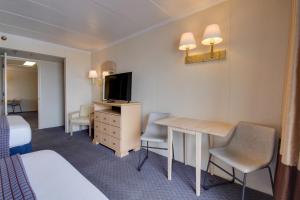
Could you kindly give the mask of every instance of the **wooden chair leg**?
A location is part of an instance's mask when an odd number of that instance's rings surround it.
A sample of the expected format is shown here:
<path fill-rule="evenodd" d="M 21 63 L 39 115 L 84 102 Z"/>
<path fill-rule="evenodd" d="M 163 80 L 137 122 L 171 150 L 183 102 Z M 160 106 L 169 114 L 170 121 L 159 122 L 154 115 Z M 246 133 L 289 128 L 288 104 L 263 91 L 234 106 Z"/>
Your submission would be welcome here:
<path fill-rule="evenodd" d="M 73 136 L 73 125 L 70 121 L 70 135 Z"/>
<path fill-rule="evenodd" d="M 91 122 L 89 125 L 89 137 L 91 137 Z"/>

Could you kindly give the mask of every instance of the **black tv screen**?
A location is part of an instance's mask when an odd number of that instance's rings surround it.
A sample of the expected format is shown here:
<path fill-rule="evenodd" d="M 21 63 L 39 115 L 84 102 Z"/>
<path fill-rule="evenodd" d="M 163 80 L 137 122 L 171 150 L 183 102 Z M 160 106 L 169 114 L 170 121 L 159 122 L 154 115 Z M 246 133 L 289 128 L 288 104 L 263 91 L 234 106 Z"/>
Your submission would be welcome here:
<path fill-rule="evenodd" d="M 115 74 L 111 75 L 105 77 L 105 89 L 104 94 L 105 92 L 105 97 L 103 97 L 107 100 L 114 100 L 131 101 L 131 96 L 132 76 L 132 72 L 128 72 L 128 73 Z"/>

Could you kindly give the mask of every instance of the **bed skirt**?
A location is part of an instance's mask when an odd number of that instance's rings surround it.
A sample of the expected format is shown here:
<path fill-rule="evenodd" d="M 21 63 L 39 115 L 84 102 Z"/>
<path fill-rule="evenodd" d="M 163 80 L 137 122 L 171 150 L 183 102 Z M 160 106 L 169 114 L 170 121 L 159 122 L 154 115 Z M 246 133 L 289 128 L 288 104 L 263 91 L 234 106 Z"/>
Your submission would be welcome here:
<path fill-rule="evenodd" d="M 20 146 L 15 146 L 17 147 L 10 148 L 10 155 L 21 154 L 29 153 L 32 152 L 32 146 L 31 141 L 30 143 Z"/>

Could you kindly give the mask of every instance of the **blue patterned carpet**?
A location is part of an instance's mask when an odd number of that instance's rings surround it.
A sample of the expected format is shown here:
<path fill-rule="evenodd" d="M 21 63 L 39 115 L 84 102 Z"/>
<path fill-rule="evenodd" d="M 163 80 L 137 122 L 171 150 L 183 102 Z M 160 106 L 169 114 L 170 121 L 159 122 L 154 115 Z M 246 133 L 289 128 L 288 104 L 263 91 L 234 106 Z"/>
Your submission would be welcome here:
<path fill-rule="evenodd" d="M 121 159 L 115 156 L 113 152 L 109 149 L 100 145 L 93 145 L 88 137 L 86 133 L 81 132 L 75 133 L 73 137 L 66 134 L 62 128 L 53 128 L 35 131 L 33 135 L 33 147 L 34 151 L 45 149 L 49 149 L 54 150 L 59 153 L 64 157 L 111 200 L 180 200 L 191 200 L 195 199 L 208 200 L 240 200 L 241 190 L 241 186 L 234 184 L 225 185 L 220 187 L 216 187 L 206 191 L 202 190 L 201 197 L 197 198 L 194 191 L 195 179 L 195 172 L 194 168 L 175 161 L 173 167 L 172 181 L 168 181 L 166 177 L 167 171 L 167 158 L 151 152 L 149 158 L 146 162 L 141 172 L 137 172 L 136 168 L 138 161 L 138 152 L 132 152 L 127 156 Z M 270 196 L 247 188 L 246 195 L 246 200 L 273 200 Z M 216 177 L 211 176 L 208 178 L 212 181 L 221 181 Z"/>

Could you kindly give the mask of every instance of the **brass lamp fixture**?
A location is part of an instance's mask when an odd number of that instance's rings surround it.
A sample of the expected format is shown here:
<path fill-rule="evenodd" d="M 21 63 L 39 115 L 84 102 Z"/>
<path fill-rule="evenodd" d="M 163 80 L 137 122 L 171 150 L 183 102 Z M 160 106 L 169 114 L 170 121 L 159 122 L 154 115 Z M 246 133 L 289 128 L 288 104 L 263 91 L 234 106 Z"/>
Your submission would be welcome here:
<path fill-rule="evenodd" d="M 214 51 L 214 45 L 221 43 L 223 40 L 219 26 L 220 25 L 214 24 L 212 24 L 207 26 L 204 32 L 202 42 L 200 42 L 204 45 L 209 45 L 210 47 L 210 52 L 208 53 L 192 55 L 189 55 L 189 50 L 193 49 L 197 47 L 195 38 L 194 37 L 193 33 L 189 32 L 185 33 L 182 34 L 179 47 L 179 50 L 183 50 L 186 51 L 185 63 L 188 64 L 203 62 L 213 61 L 224 60 L 226 57 L 226 50 Z"/>

